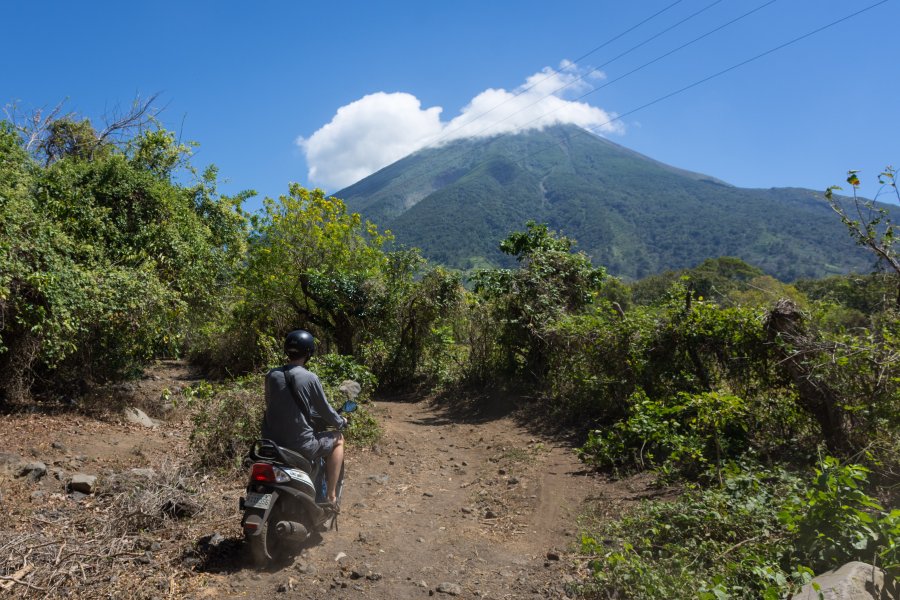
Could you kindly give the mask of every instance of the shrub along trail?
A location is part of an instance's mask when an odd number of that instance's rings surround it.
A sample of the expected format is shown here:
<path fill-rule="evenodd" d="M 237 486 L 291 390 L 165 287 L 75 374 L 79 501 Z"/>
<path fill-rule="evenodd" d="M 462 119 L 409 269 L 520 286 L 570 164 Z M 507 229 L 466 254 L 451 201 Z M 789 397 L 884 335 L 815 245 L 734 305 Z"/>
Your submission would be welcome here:
<path fill-rule="evenodd" d="M 614 514 L 647 491 L 643 478 L 611 483 L 585 472 L 570 447 L 535 437 L 508 416 L 486 419 L 451 418 L 445 409 L 425 400 L 413 403 L 379 402 L 373 411 L 383 426 L 384 436 L 374 449 L 349 449 L 345 492 L 338 530 L 325 533 L 290 563 L 268 571 L 254 570 L 240 535 L 238 499 L 243 492 L 244 474 L 225 477 L 192 472 L 188 449 L 189 419 L 177 415 L 154 429 L 128 424 L 114 416 L 20 414 L 0 416 L 0 440 L 7 455 L 44 463 L 49 471 L 42 476 L 24 475 L 13 465 L 0 475 L 3 509 L 11 518 L 3 528 L 0 596 L 162 598 L 241 597 L 283 597 L 425 598 L 429 595 L 490 598 L 565 597 L 566 586 L 585 564 L 577 554 L 577 517 L 589 506 L 599 515 Z M 64 485 L 74 470 L 98 476 L 92 494 L 68 494 Z M 160 514 L 159 506 L 174 502 L 193 515 L 175 519 Z M 170 386 L 157 378 L 144 381 L 155 388 Z"/>

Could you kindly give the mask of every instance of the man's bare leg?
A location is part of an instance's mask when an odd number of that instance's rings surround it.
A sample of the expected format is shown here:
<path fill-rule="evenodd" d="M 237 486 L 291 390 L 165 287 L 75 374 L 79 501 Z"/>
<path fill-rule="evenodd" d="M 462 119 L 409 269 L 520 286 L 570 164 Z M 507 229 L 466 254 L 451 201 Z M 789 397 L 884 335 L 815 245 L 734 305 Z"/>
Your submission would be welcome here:
<path fill-rule="evenodd" d="M 334 503 L 336 500 L 336 490 L 344 455 L 343 444 L 343 437 L 339 432 L 334 443 L 333 451 L 326 459 L 327 493 L 327 501 Z"/>

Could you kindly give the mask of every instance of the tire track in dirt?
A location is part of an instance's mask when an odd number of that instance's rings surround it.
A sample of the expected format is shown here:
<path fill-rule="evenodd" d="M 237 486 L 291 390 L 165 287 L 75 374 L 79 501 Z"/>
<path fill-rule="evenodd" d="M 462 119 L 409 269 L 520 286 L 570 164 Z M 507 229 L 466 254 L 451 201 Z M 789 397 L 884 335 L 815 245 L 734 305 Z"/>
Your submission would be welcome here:
<path fill-rule="evenodd" d="M 339 531 L 325 532 L 320 543 L 307 548 L 292 564 L 275 571 L 259 573 L 247 568 L 212 579 L 207 594 L 254 597 L 281 591 L 288 597 L 307 598 L 336 597 L 410 599 L 455 593 L 464 598 L 565 598 L 565 585 L 575 564 L 568 554 L 574 541 L 575 519 L 584 501 L 606 484 L 584 472 L 571 448 L 536 439 L 508 417 L 472 423 L 453 422 L 440 407 L 424 402 L 414 403 L 379 403 L 376 413 L 384 428 L 384 437 L 373 451 L 350 451 Z"/>
<path fill-rule="evenodd" d="M 31 561 L 30 586 L 17 584 L 30 597 L 44 597 L 43 586 L 62 577 L 65 585 L 47 588 L 47 597 L 70 597 L 75 584 L 78 597 L 165 598 L 338 598 L 415 599 L 452 593 L 464 598 L 561 598 L 584 560 L 576 554 L 575 520 L 587 501 L 597 518 L 613 518 L 652 486 L 652 477 L 639 477 L 613 482 L 586 472 L 570 447 L 550 437 L 539 438 L 509 416 L 493 418 L 424 401 L 379 403 L 371 407 L 385 434 L 375 449 L 349 449 L 340 528 L 311 540 L 307 548 L 290 562 L 267 571 L 253 569 L 240 525 L 238 498 L 243 495 L 246 473 L 195 471 L 190 443 L 191 412 L 175 409 L 153 430 L 125 423 L 116 412 L 91 416 L 71 412 L 0 415 L 0 440 L 6 452 L 44 461 L 53 469 L 80 470 L 99 476 L 96 494 L 79 497 L 66 493 L 64 476 L 33 479 L 0 473 L 0 504 L 11 517 L 7 538 L 28 540 L 29 547 L 12 549 L 5 572 L 12 574 Z M 195 378 L 183 364 L 166 362 L 135 384 L 130 398 L 166 401 L 167 392 Z M 156 512 L 162 499 L 187 496 L 202 511 L 196 517 L 161 520 Z M 79 577 L 57 572 L 60 556 L 81 555 L 95 559 Z M 135 529 L 131 515 L 153 516 L 152 526 Z M 25 557 L 33 546 L 45 554 Z M 175 485 L 187 476 L 188 488 Z M 65 550 L 77 542 L 88 545 Z"/>

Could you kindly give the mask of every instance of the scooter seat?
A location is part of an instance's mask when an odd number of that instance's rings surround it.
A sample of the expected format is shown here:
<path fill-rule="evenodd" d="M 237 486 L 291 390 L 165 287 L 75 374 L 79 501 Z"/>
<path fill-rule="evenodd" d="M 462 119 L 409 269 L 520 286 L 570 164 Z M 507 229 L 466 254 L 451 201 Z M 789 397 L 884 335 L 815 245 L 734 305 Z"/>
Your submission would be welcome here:
<path fill-rule="evenodd" d="M 303 470 L 309 474 L 312 470 L 312 466 L 309 460 L 300 454 L 284 447 L 279 447 L 280 450 L 284 458 L 286 458 L 289 465 Z"/>
<path fill-rule="evenodd" d="M 265 461 L 281 460 L 289 466 L 300 468 L 311 475 L 313 466 L 311 462 L 299 453 L 284 447 L 278 446 L 271 440 L 262 439 L 255 442 L 248 456 L 248 460 L 267 460 Z"/>

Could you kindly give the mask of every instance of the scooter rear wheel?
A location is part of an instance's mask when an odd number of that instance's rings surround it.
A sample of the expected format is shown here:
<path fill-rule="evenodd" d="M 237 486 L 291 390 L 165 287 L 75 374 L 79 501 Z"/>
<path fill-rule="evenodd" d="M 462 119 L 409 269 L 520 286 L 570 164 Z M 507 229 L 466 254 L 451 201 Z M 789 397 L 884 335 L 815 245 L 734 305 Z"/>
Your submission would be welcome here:
<path fill-rule="evenodd" d="M 289 542 L 278 535 L 275 526 L 281 518 L 280 504 L 276 504 L 269 516 L 260 526 L 258 535 L 245 534 L 247 539 L 252 559 L 256 568 L 264 568 L 284 561 L 290 552 Z"/>

